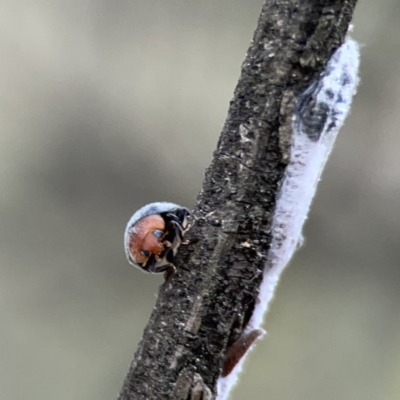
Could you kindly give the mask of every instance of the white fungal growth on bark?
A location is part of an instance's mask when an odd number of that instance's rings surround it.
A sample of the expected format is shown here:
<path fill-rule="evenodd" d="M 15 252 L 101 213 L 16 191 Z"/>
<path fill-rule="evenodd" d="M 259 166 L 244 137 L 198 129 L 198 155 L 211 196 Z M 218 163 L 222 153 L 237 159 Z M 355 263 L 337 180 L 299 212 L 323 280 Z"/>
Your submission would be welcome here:
<path fill-rule="evenodd" d="M 349 112 L 353 96 L 356 90 L 358 82 L 359 52 L 357 43 L 353 39 L 348 39 L 333 54 L 319 80 L 314 82 L 310 86 L 297 100 L 297 106 L 292 122 L 293 138 L 290 154 L 290 160 L 285 172 L 272 223 L 272 238 L 270 250 L 264 271 L 263 279 L 254 312 L 246 328 L 245 333 L 260 328 L 269 303 L 273 296 L 280 276 L 301 241 L 301 231 L 324 166 L 331 151 L 338 132 Z M 217 400 L 226 400 L 232 388 L 236 382 L 244 360 L 244 355 L 229 375 L 224 378 L 220 377 L 217 383 Z"/>

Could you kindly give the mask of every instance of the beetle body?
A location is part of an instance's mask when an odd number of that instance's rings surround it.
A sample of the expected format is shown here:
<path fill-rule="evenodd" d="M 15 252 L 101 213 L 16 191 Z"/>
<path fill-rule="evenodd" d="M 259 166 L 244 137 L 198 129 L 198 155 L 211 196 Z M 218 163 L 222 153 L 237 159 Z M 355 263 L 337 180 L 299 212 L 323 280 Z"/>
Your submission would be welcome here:
<path fill-rule="evenodd" d="M 153 273 L 158 273 L 165 272 L 169 275 L 175 271 L 173 260 L 176 253 L 183 240 L 184 235 L 190 227 L 189 218 L 191 215 L 188 209 L 173 203 L 165 202 L 157 202 L 146 205 L 133 214 L 126 227 L 124 240 L 126 256 L 129 262 L 143 271 L 147 271 Z"/>

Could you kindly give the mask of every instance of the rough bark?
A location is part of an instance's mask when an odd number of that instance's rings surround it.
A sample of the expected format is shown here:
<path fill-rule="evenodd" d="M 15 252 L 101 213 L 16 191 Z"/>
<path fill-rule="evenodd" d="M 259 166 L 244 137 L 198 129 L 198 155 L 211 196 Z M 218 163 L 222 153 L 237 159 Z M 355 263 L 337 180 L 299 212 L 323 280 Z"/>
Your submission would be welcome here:
<path fill-rule="evenodd" d="M 277 195 L 289 157 L 292 131 L 291 126 L 294 99 L 318 76 L 333 52 L 344 40 L 352 15 L 356 0 L 267 0 L 263 6 L 253 39 L 242 67 L 241 73 L 211 165 L 206 171 L 205 179 L 194 210 L 197 221 L 187 236 L 193 243 L 181 247 L 175 263 L 178 273 L 161 285 L 156 303 L 119 396 L 119 400 L 215 398 L 216 382 L 221 373 L 226 352 L 240 335 L 253 310 L 270 244 L 270 228 Z"/>

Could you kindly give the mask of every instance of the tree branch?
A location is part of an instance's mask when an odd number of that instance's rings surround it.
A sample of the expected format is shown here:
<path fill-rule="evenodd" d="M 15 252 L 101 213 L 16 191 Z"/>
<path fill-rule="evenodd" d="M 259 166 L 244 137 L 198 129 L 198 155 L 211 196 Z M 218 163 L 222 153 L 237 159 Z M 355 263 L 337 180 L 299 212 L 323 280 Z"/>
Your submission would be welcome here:
<path fill-rule="evenodd" d="M 332 111 L 329 101 L 335 101 L 335 107 L 345 98 L 350 102 L 354 91 L 357 66 L 344 67 L 337 87 L 347 89 L 330 98 L 321 74 L 336 49 L 343 43 L 352 15 L 356 0 L 269 0 L 263 6 L 253 39 L 242 67 L 241 75 L 211 164 L 206 173 L 204 183 L 193 211 L 198 221 L 186 237 L 193 241 L 188 246 L 181 246 L 176 262 L 178 273 L 161 286 L 157 301 L 119 396 L 119 400 L 146 399 L 214 399 L 219 388 L 218 399 L 226 398 L 232 385 L 227 379 L 251 345 L 263 333 L 259 328 L 266 305 L 259 310 L 259 303 L 270 301 L 259 290 L 268 279 L 267 272 L 276 267 L 277 249 L 288 243 L 290 248 L 284 256 L 289 257 L 297 244 L 298 236 L 289 237 L 284 230 L 290 223 L 277 217 L 287 212 L 276 205 L 289 181 L 303 166 L 301 160 L 293 167 L 297 128 L 311 147 L 330 137 L 338 130 L 349 109 Z M 299 235 L 313 193 L 311 193 L 296 227 Z M 281 259 L 278 273 L 273 276 L 275 283 L 287 261 Z M 313 180 L 317 181 L 321 170 L 314 169 Z M 338 51 L 335 62 L 344 63 Z M 329 153 L 329 145 L 323 153 Z"/>

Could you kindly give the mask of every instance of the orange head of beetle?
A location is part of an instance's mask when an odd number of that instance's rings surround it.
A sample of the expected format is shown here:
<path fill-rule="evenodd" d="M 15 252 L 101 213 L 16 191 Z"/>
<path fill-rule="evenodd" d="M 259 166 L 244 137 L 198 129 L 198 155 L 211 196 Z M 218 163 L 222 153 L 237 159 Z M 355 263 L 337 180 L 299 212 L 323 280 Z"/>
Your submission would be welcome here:
<path fill-rule="evenodd" d="M 152 255 L 159 256 L 163 253 L 165 249 L 162 242 L 164 237 L 165 223 L 164 219 L 159 214 L 154 214 L 143 218 L 135 224 L 135 228 L 131 231 L 129 239 L 129 250 L 133 259 L 141 266 L 145 267 L 149 259 Z"/>

